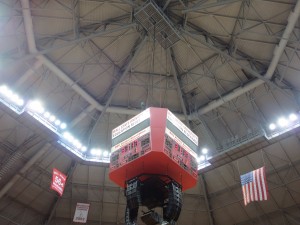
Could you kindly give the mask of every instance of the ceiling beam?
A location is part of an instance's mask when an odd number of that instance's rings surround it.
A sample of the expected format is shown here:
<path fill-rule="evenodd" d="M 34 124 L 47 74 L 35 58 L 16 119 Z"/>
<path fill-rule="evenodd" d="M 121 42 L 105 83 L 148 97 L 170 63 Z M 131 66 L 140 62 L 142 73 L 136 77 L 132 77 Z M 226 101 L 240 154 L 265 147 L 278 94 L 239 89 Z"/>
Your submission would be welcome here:
<path fill-rule="evenodd" d="M 105 95 L 109 96 L 108 97 L 108 99 L 106 101 L 105 105 L 101 111 L 101 114 L 100 114 L 91 131 L 89 136 L 90 136 L 88 143 L 90 143 L 90 139 L 92 134 L 93 134 L 94 129 L 96 128 L 98 124 L 101 120 L 106 112 L 117 90 L 124 80 L 129 71 L 132 67 L 132 65 L 135 60 L 138 56 L 140 52 L 144 46 L 147 40 L 147 37 L 145 37 L 136 45 L 138 46 L 134 46 L 129 55 L 127 64 L 123 66 L 126 67 L 120 71 L 122 71 L 120 75 L 118 81 L 114 80 L 110 86 L 108 91 Z"/>
<path fill-rule="evenodd" d="M 25 27 L 27 38 L 27 42 L 30 53 L 30 58 L 35 57 L 39 60 L 53 72 L 53 74 L 57 76 L 63 81 L 67 84 L 77 93 L 91 105 L 90 108 L 93 107 L 100 111 L 101 111 L 105 108 L 99 102 L 84 90 L 74 81 L 65 73 L 53 63 L 53 62 L 43 55 L 52 50 L 51 49 L 47 49 L 37 53 L 34 36 L 31 13 L 30 11 L 29 0 L 21 0 L 22 7 L 23 11 L 23 15 Z M 141 112 L 140 110 L 134 109 L 130 109 L 119 107 L 108 107 L 107 112 L 117 113 L 131 115 L 135 115 Z M 117 30 L 112 30 L 108 31 L 101 31 L 88 36 L 83 37 L 70 42 L 66 43 L 68 45 L 78 43 L 84 40 L 88 40 L 94 37 L 100 36 L 106 33 L 106 34 L 111 33 L 116 31 Z M 125 29 L 131 28 L 137 26 L 133 23 L 126 26 L 116 29 L 119 31 Z M 24 57 L 27 58 L 29 57 Z"/>
<path fill-rule="evenodd" d="M 80 4 L 79 0 L 73 0 L 72 3 L 72 7 L 73 7 L 72 11 L 73 15 L 72 14 L 73 18 L 73 26 L 74 38 L 77 39 L 79 38 L 80 32 L 79 28 L 80 26 Z"/>
<path fill-rule="evenodd" d="M 0 214 L 0 217 L 5 220 L 9 222 L 9 224 L 19 225 L 23 225 L 19 223 L 10 218 Z"/>
<path fill-rule="evenodd" d="M 215 225 L 215 222 L 212 209 L 211 206 L 208 195 L 207 185 L 206 183 L 204 174 L 200 174 L 199 177 L 199 181 L 203 191 L 204 195 L 205 203 L 207 210 L 209 220 L 209 224 L 211 225 Z"/>
<path fill-rule="evenodd" d="M 37 151 L 34 156 L 32 156 L 20 170 L 8 181 L 0 191 L 0 199 L 8 192 L 19 179 L 23 175 L 24 175 L 33 164 L 43 155 L 50 149 L 51 145 L 48 143 L 46 143 L 41 149 Z"/>
<path fill-rule="evenodd" d="M 190 128 L 186 106 L 184 102 L 183 95 L 180 84 L 178 78 L 178 70 L 176 68 L 175 61 L 175 57 L 174 52 L 172 48 L 171 48 L 167 50 L 167 51 L 169 55 L 171 67 L 172 71 L 173 69 L 173 74 L 175 85 L 177 90 L 177 94 L 181 105 L 181 107 L 183 111 L 186 124 L 189 128 Z"/>
<path fill-rule="evenodd" d="M 205 37 L 205 34 L 200 32 L 199 31 L 195 33 L 188 31 L 185 29 L 181 29 L 182 32 L 191 37 L 215 52 L 221 55 L 225 58 L 237 64 L 247 72 L 258 78 L 260 78 L 250 82 L 244 86 L 235 89 L 231 92 L 214 101 L 192 113 L 191 117 L 195 117 L 198 114 L 203 114 L 208 112 L 241 95 L 266 82 L 267 83 L 272 86 L 278 88 L 274 83 L 270 81 L 274 73 L 280 58 L 289 40 L 291 34 L 298 20 L 300 12 L 300 1 L 297 1 L 294 10 L 290 14 L 288 18 L 288 23 L 284 31 L 279 43 L 274 50 L 273 57 L 267 71 L 264 76 L 259 73 L 250 67 L 243 64 L 237 59 L 233 57 L 225 51 L 219 48 L 210 42 L 209 43 Z M 194 30 L 188 23 L 187 28 Z"/>
<path fill-rule="evenodd" d="M 206 4 L 201 4 L 197 3 L 193 6 L 184 10 L 182 10 L 182 13 L 186 13 L 200 10 L 205 10 L 210 8 L 215 7 L 226 5 L 242 1 L 244 0 L 224 0 L 222 1 L 217 1 L 212 3 Z M 202 3 L 202 0 L 200 0 L 200 3 Z"/>
<path fill-rule="evenodd" d="M 196 112 L 189 116 L 189 119 L 195 119 L 196 113 L 203 114 L 208 112 L 218 107 L 244 93 L 260 85 L 265 82 L 267 82 L 272 85 L 274 85 L 268 78 L 263 76 L 251 68 L 247 66 L 241 65 L 239 61 L 210 43 L 201 40 L 201 42 L 218 53 L 231 60 L 239 64 L 246 70 L 253 75 L 263 80 L 256 80 L 242 87 L 236 89 L 221 98 L 214 101 L 206 106 L 201 108 Z M 99 103 L 92 97 L 81 88 L 64 73 L 51 62 L 43 56 L 41 56 L 42 60 L 49 66 L 63 78 L 65 82 L 71 86 L 75 91 L 85 99 L 92 105 L 87 109 L 91 109 L 94 107 L 101 111 L 104 107 Z M 276 53 L 273 58 L 274 63 L 271 62 L 268 71 L 271 72 L 267 73 L 272 75 L 275 69 L 281 54 L 279 50 L 284 48 L 288 40 L 291 29 L 292 30 L 299 15 L 299 1 L 298 1 L 295 8 L 295 12 L 292 12 L 289 18 L 289 23 L 279 44 L 279 47 L 275 49 Z M 28 46 L 32 46 L 30 48 L 34 50 L 34 46 L 32 42 L 33 32 L 29 32 L 28 29 L 32 29 L 32 25 L 26 25 L 29 21 L 26 22 L 25 18 L 29 16 L 31 17 L 30 10 L 25 10 L 25 13 L 23 12 L 24 17 L 26 32 L 29 41 Z M 108 107 L 106 112 L 111 112 L 134 115 L 140 112 L 140 110 L 133 110 L 120 107 Z M 185 30 L 183 31 L 188 33 L 192 36 L 199 40 L 198 35 L 195 35 Z M 47 53 L 47 49 L 41 52 L 33 53 L 38 55 Z M 98 34 L 96 33 L 91 35 L 100 36 L 104 33 Z M 90 36 L 86 36 L 83 40 L 90 38 Z M 104 32 L 116 32 L 111 30 L 109 31 L 101 31 Z M 21 2 L 28 1 L 29 0 L 22 0 Z M 135 24 L 131 24 L 131 26 L 135 26 Z M 77 41 L 81 40 L 74 40 Z"/>
<path fill-rule="evenodd" d="M 33 75 L 36 74 L 38 69 L 42 66 L 42 62 L 40 60 L 36 60 L 33 65 L 28 65 L 29 67 L 29 69 L 20 77 L 19 78 L 15 83 L 14 85 L 17 89 L 18 88 L 28 79 Z"/>
<path fill-rule="evenodd" d="M 170 4 L 171 0 L 167 0 L 162 9 L 164 12 L 165 10 L 168 6 Z"/>
<path fill-rule="evenodd" d="M 81 37 L 80 38 L 68 41 L 67 40 L 64 44 L 60 44 L 53 47 L 38 51 L 37 49 L 36 52 L 31 52 L 31 53 L 13 61 L 14 63 L 18 63 L 26 61 L 46 54 L 59 49 L 64 48 L 69 46 L 78 44 L 84 41 L 85 41 L 98 37 L 128 29 L 137 27 L 135 23 L 131 23 L 124 25 L 114 29 L 110 29 L 98 31 L 91 34 L 87 36 Z"/>

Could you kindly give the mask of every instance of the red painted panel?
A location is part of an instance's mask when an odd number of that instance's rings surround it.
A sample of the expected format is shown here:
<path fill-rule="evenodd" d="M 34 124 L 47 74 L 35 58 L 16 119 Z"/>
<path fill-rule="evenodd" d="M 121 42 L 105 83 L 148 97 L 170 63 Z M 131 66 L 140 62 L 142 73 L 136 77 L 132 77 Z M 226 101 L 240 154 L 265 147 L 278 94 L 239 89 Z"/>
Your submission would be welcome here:
<path fill-rule="evenodd" d="M 195 157 L 187 151 L 174 140 L 166 134 L 167 109 L 155 108 L 150 108 L 150 129 L 143 133 L 143 135 L 134 140 L 130 139 L 130 143 L 124 142 L 125 144 L 111 154 L 111 158 L 109 178 L 121 187 L 125 187 L 125 182 L 135 177 L 145 173 L 150 174 L 158 174 L 167 175 L 177 182 L 182 185 L 182 189 L 183 191 L 196 185 L 197 179 L 197 166 Z"/>

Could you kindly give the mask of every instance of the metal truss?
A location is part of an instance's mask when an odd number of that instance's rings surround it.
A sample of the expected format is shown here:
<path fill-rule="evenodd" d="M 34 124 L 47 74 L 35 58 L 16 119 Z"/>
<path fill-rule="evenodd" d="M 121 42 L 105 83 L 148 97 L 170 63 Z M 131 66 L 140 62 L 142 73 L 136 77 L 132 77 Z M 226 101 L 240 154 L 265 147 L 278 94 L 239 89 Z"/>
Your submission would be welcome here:
<path fill-rule="evenodd" d="M 242 0 L 230 0 L 216 1 L 212 3 L 207 4 L 203 4 L 203 0 L 199 0 L 201 1 L 196 1 L 196 2 L 193 6 L 183 10 L 182 13 L 186 13 L 195 11 L 204 10 L 214 7 L 223 6 L 225 5 L 234 3 L 244 1 Z"/>
<path fill-rule="evenodd" d="M 139 54 L 139 53 L 143 47 L 147 40 L 147 37 L 144 38 L 144 39 L 138 42 L 137 41 L 137 46 L 134 46 L 130 54 L 129 53 L 129 57 L 126 61 L 126 65 L 125 63 L 124 68 L 121 69 L 121 73 L 114 83 L 113 82 L 109 88 L 109 90 L 106 94 L 106 96 L 108 96 L 105 102 L 105 105 L 101 111 L 101 113 L 95 122 L 92 129 L 90 133 L 90 137 L 88 143 L 90 143 L 90 139 L 92 135 L 94 130 L 97 126 L 106 112 L 106 111 L 110 105 L 114 95 L 121 84 L 125 78 L 131 68 L 132 64 L 135 60 Z"/>

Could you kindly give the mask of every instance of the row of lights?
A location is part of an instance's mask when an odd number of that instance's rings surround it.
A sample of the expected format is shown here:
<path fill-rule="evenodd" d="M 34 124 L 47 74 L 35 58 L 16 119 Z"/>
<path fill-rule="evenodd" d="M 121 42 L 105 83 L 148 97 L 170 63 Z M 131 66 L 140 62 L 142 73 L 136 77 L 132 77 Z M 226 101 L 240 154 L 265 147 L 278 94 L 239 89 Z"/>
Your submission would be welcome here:
<path fill-rule="evenodd" d="M 44 106 L 43 105 L 40 101 L 36 100 L 31 100 L 33 101 L 29 101 L 26 107 L 31 111 L 36 113 L 40 116 L 45 120 L 49 122 L 57 127 L 58 127 L 63 130 L 67 128 L 67 127 L 66 123 L 60 121 L 56 116 L 49 112 L 45 110 Z"/>
<path fill-rule="evenodd" d="M 296 114 L 292 113 L 293 114 L 290 114 L 288 118 L 284 117 L 280 117 L 277 121 L 276 123 L 272 123 L 269 125 L 269 129 L 272 131 L 276 130 L 278 128 L 285 128 L 294 123 L 298 120 L 298 116 Z"/>
<path fill-rule="evenodd" d="M 71 145 L 72 149 L 75 149 L 80 152 L 83 153 L 87 152 L 88 148 L 84 145 L 70 133 L 68 132 L 64 132 L 63 135 L 64 140 L 68 143 L 68 147 L 69 146 Z M 98 148 L 92 148 L 89 152 L 89 154 L 95 157 L 100 158 L 106 158 L 110 156 L 110 153 L 106 150 L 102 150 Z"/>
<path fill-rule="evenodd" d="M 10 89 L 5 85 L 1 85 L 0 88 L 0 95 L 5 98 L 8 102 L 15 104 L 19 107 L 22 107 L 24 104 L 24 99 L 23 99 L 16 93 Z"/>
<path fill-rule="evenodd" d="M 86 157 L 85 153 L 88 149 L 76 138 L 69 132 L 66 131 L 62 133 L 61 132 L 67 128 L 67 124 L 58 119 L 55 115 L 46 110 L 42 103 L 38 100 L 30 100 L 26 102 L 16 93 L 9 88 L 5 85 L 0 85 L 0 99 L 4 100 L 4 102 L 9 106 L 13 106 L 10 108 L 17 113 L 23 112 L 25 109 L 39 121 L 45 125 L 51 130 L 56 132 L 61 138 L 59 142 L 65 147 L 72 151 L 79 152 L 81 157 Z M 110 155 L 109 151 L 94 148 L 89 151 L 89 155 L 98 158 L 102 158 L 107 159 Z M 17 110 L 17 112 L 15 106 L 22 111 Z M 52 126 L 57 128 L 53 130 Z M 46 124 L 51 124 L 50 127 Z M 108 162 L 109 164 L 109 160 L 105 160 Z"/>
<path fill-rule="evenodd" d="M 64 132 L 62 136 L 63 136 L 64 140 L 68 142 L 68 144 L 75 148 L 81 152 L 85 152 L 87 151 L 87 147 L 85 146 L 77 139 L 70 133 L 68 132 Z"/>
<path fill-rule="evenodd" d="M 102 156 L 106 158 L 110 156 L 110 154 L 107 150 L 103 150 L 96 148 L 94 148 L 90 150 L 90 153 L 91 155 L 99 157 Z"/>
<path fill-rule="evenodd" d="M 38 100 L 30 100 L 26 105 L 24 99 L 20 98 L 18 94 L 14 92 L 3 84 L 0 88 L 0 95 L 5 98 L 5 100 L 9 101 L 10 103 L 15 104 L 19 107 L 25 106 L 29 111 L 34 113 L 41 117 L 45 120 L 58 128 L 62 130 L 66 129 L 67 127 L 66 123 L 62 122 L 54 115 L 48 111 L 46 111 L 42 103 Z M 65 131 L 63 134 L 58 133 L 62 138 L 63 143 L 70 147 L 70 151 L 75 150 L 78 152 L 84 153 L 89 149 L 84 145 L 76 138 L 69 132 Z M 110 155 L 109 151 L 105 150 L 102 150 L 98 148 L 92 148 L 89 152 L 90 155 L 99 158 L 108 158 Z M 198 164 L 203 163 L 207 158 L 208 149 L 203 147 L 202 154 L 197 159 Z"/>

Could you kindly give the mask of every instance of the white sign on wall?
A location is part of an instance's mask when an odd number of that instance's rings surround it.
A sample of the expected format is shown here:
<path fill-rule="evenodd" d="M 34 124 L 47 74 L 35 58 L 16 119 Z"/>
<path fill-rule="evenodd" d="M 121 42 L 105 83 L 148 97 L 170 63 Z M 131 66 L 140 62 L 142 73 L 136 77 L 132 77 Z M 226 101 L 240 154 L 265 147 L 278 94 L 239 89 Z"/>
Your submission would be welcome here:
<path fill-rule="evenodd" d="M 89 211 L 90 204 L 82 203 L 77 203 L 75 212 L 73 220 L 73 222 L 82 223 L 86 223 L 88 215 L 88 211 Z"/>

